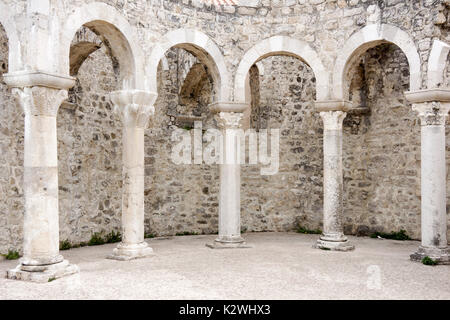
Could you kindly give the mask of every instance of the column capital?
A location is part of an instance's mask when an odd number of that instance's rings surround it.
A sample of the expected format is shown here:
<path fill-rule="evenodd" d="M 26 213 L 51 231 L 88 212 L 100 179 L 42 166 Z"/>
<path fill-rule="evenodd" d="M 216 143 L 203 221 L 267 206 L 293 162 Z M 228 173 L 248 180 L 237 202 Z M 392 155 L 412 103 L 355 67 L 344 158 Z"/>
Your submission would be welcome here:
<path fill-rule="evenodd" d="M 447 116 L 450 109 L 450 102 L 430 101 L 432 102 L 413 103 L 412 107 L 413 111 L 417 112 L 421 122 L 421 126 L 438 125 L 445 126 Z"/>
<path fill-rule="evenodd" d="M 43 116 L 56 117 L 59 108 L 62 102 L 68 98 L 68 94 L 67 90 L 38 86 L 33 87 L 13 88 L 12 92 L 15 95 L 26 115 Z"/>
<path fill-rule="evenodd" d="M 240 128 L 242 124 L 243 114 L 242 112 L 218 112 L 215 117 L 217 124 L 220 129 L 236 129 Z"/>
<path fill-rule="evenodd" d="M 418 113 L 422 126 L 435 125 L 444 125 L 450 109 L 450 89 L 442 88 L 435 88 L 429 89 L 415 91 L 405 92 L 405 96 L 412 104 L 412 109 Z"/>
<path fill-rule="evenodd" d="M 324 126 L 324 130 L 342 130 L 343 121 L 346 116 L 347 113 L 343 111 L 323 111 L 319 113 L 321 114 L 320 115 L 323 120 Z"/>
<path fill-rule="evenodd" d="M 315 101 L 315 107 L 316 111 L 320 112 L 331 111 L 342 111 L 346 112 L 352 109 L 352 103 L 351 101 L 343 100 L 322 100 L 318 101 Z"/>
<path fill-rule="evenodd" d="M 55 74 L 37 70 L 23 70 L 2 75 L 5 82 L 9 87 L 13 88 L 12 92 L 17 97 L 20 104 L 26 114 L 46 116 L 56 116 L 58 110 L 60 105 L 68 97 L 67 90 L 75 84 L 75 78 L 63 75 Z"/>
<path fill-rule="evenodd" d="M 110 93 L 111 100 L 114 105 L 114 110 L 121 118 L 125 126 L 132 127 L 144 128 L 147 126 L 149 118 L 155 113 L 154 104 L 157 97 L 157 93 L 140 90 L 121 90 Z"/>

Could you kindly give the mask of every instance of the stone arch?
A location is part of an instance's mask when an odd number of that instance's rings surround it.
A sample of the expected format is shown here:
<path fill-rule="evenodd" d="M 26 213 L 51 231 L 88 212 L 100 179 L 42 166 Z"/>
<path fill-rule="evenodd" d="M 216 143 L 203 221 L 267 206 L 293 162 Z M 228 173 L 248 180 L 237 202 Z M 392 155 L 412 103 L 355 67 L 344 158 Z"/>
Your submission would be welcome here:
<path fill-rule="evenodd" d="M 76 76 L 81 66 L 88 57 L 93 53 L 101 48 L 103 44 L 99 37 L 89 29 L 85 27 L 81 27 L 77 32 L 75 38 L 72 42 L 70 52 L 70 60 L 69 58 L 70 66 L 70 76 Z"/>
<path fill-rule="evenodd" d="M 276 36 L 262 40 L 246 52 L 239 65 L 236 74 L 234 86 L 234 100 L 237 102 L 246 102 L 246 79 L 251 66 L 264 58 L 275 55 L 284 55 L 293 56 L 301 60 L 311 67 L 317 80 L 316 86 L 317 100 L 324 100 L 328 98 L 329 84 L 329 74 L 324 67 L 317 53 L 305 42 L 285 36 Z"/>
<path fill-rule="evenodd" d="M 121 80 L 123 89 L 144 89 L 144 77 L 142 71 L 144 68 L 144 56 L 132 29 L 127 20 L 114 8 L 104 3 L 94 2 L 83 6 L 79 8 L 67 18 L 62 30 L 60 42 L 61 42 L 60 67 L 63 71 L 62 74 L 69 74 L 70 64 L 69 60 L 71 43 L 78 29 L 82 26 L 86 26 L 102 36 L 108 41 L 112 51 L 119 63 Z"/>
<path fill-rule="evenodd" d="M 420 90 L 421 84 L 421 64 L 419 54 L 412 38 L 404 31 L 394 26 L 386 24 L 374 24 L 365 27 L 353 34 L 345 43 L 336 59 L 335 65 L 333 71 L 333 95 L 336 100 L 348 99 L 348 92 L 346 84 L 346 76 L 349 69 L 361 56 L 365 52 L 369 49 L 374 47 L 382 43 L 391 43 L 397 45 L 403 52 L 406 56 L 408 61 L 410 72 L 410 91 Z"/>
<path fill-rule="evenodd" d="M 229 98 L 229 75 L 224 58 L 219 48 L 211 38 L 205 34 L 197 30 L 191 29 L 179 29 L 168 32 L 153 48 L 146 68 L 150 90 L 157 93 L 157 70 L 159 62 L 162 60 L 166 51 L 173 47 L 181 48 L 191 53 L 199 59 L 208 69 L 214 81 L 214 84 L 217 88 L 218 96 L 217 101 L 227 101 Z"/>
<path fill-rule="evenodd" d="M 19 41 L 15 22 L 13 17 L 11 14 L 12 10 L 13 9 L 2 3 L 0 3 L 0 23 L 3 27 L 5 31 L 8 38 L 8 43 L 9 51 L 8 58 L 9 72 L 18 71 L 21 67 L 21 46 Z"/>
<path fill-rule="evenodd" d="M 447 62 L 447 58 L 450 51 L 450 45 L 444 42 L 438 40 L 434 40 L 433 42 L 428 61 L 427 80 L 427 89 L 438 88 L 444 84 L 444 73 L 446 69 Z"/>

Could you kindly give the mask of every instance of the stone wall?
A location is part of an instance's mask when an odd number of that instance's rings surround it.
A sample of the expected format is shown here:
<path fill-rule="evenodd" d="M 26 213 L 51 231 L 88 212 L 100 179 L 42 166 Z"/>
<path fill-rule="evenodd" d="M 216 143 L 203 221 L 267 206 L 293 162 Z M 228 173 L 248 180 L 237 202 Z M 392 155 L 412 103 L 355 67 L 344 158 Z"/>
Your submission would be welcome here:
<path fill-rule="evenodd" d="M 115 115 L 108 96 L 109 92 L 117 90 L 117 76 L 114 70 L 114 63 L 105 44 L 101 44 L 101 47 L 86 58 L 76 74 L 77 82 L 76 86 L 70 90 L 69 103 L 64 103 L 59 110 L 57 118 L 58 124 L 59 201 L 60 221 L 60 234 L 61 240 L 68 240 L 74 243 L 89 240 L 93 232 L 107 232 L 121 229 L 122 142 L 121 122 Z"/>
<path fill-rule="evenodd" d="M 448 24 L 442 23 L 443 5 L 431 0 L 398 1 L 352 0 L 258 0 L 245 7 L 215 7 L 196 0 L 164 0 L 138 1 L 108 0 L 103 2 L 115 7 L 130 23 L 146 55 L 162 35 L 177 28 L 194 28 L 209 35 L 222 51 L 228 69 L 233 77 L 243 54 L 260 40 L 280 34 L 303 40 L 316 50 L 328 70 L 332 70 L 333 63 L 343 44 L 352 34 L 369 23 L 379 21 L 397 26 L 408 33 L 413 39 L 421 57 L 425 83 L 428 54 L 434 37 L 450 43 Z M 375 230 L 394 231 L 405 229 L 414 238 L 420 238 L 420 128 L 418 119 L 403 96 L 409 81 L 408 63 L 403 53 L 393 45 L 381 45 L 367 52 L 353 71 L 352 98 L 356 105 L 367 108 L 368 113 L 348 115 L 344 123 L 344 210 L 346 233 L 365 235 Z M 260 176 L 258 166 L 242 166 L 242 228 L 249 231 L 289 231 L 300 225 L 313 229 L 322 227 L 322 121 L 312 108 L 315 97 L 315 78 L 310 68 L 298 59 L 290 57 L 269 57 L 260 62 L 261 72 L 251 69 L 252 103 L 251 126 L 256 129 L 280 128 L 280 171 L 274 176 Z M 70 94 L 69 103 L 64 103 L 58 114 L 60 209 L 60 237 L 75 243 L 88 240 L 92 233 L 120 230 L 121 200 L 121 122 L 112 110 L 107 93 L 119 89 L 117 62 L 101 38 L 90 35 L 79 40 L 89 40 L 100 46 L 81 65 L 77 73 L 77 84 Z M 214 100 L 216 90 L 209 73 L 192 54 L 177 48 L 168 51 L 158 73 L 158 99 L 155 106 L 156 113 L 145 136 L 145 231 L 157 235 L 172 235 L 182 232 L 217 233 L 218 195 L 218 167 L 206 165 L 174 165 L 170 159 L 173 143 L 170 138 L 177 127 L 189 131 L 196 116 L 202 118 L 204 129 L 216 126 L 206 105 Z M 0 202 L 0 252 L 21 248 L 23 208 L 22 174 L 23 170 L 23 114 L 1 78 L 1 74 L 7 71 L 8 46 L 5 31 L 0 27 Z M 59 17 L 63 20 L 77 7 L 94 1 L 89 0 L 57 1 Z M 189 82 L 195 82 L 194 96 L 188 99 L 179 96 Z M 25 9 L 24 1 L 8 1 L 4 4 L 15 6 L 17 15 Z M 447 126 L 447 175 L 450 170 L 450 130 Z M 450 192 L 448 193 L 447 209 L 450 209 Z M 198 72 L 188 73 L 194 65 Z M 446 186 L 450 190 L 450 178 Z"/>
<path fill-rule="evenodd" d="M 419 120 L 404 97 L 403 92 L 409 90 L 409 70 L 406 58 L 399 48 L 394 45 L 384 44 L 368 51 L 361 60 L 360 66 L 364 83 L 353 96 L 359 98 L 354 100 L 360 106 L 367 108 L 367 113 L 360 115 L 351 113 L 344 121 L 344 195 L 345 233 L 366 235 L 374 231 L 387 231 L 405 229 L 410 236 L 420 239 L 420 129 Z"/>
<path fill-rule="evenodd" d="M 254 231 L 284 231 L 293 230 L 298 224 L 310 228 L 318 228 L 321 222 L 322 202 L 323 191 L 322 186 L 322 126 L 320 117 L 314 110 L 315 90 L 315 79 L 311 69 L 306 64 L 295 58 L 291 57 L 276 56 L 264 59 L 261 63 L 264 71 L 259 77 L 259 85 L 260 102 L 257 110 L 252 110 L 253 129 L 269 129 L 276 128 L 280 129 L 280 164 L 279 171 L 276 175 L 261 176 L 259 166 L 244 165 L 242 172 L 241 206 L 243 230 Z"/>
<path fill-rule="evenodd" d="M 204 106 L 211 103 L 214 95 L 209 77 L 207 81 L 198 77 L 189 77 L 189 69 L 199 63 L 195 57 L 184 50 L 178 48 L 167 51 L 166 56 L 169 69 L 163 71 L 160 64 L 158 76 L 158 98 L 155 104 L 155 115 L 151 122 L 151 127 L 146 131 L 145 142 L 145 227 L 146 233 L 156 235 L 172 235 L 185 232 L 204 233 L 208 234 L 217 232 L 218 212 L 219 171 L 217 166 L 203 164 L 191 165 L 175 165 L 171 159 L 172 147 L 178 142 L 171 139 L 175 130 L 185 130 L 192 135 L 193 120 L 202 121 L 192 117 L 186 121 L 178 116 L 203 116 L 203 130 L 212 126 L 212 114 Z M 180 93 L 186 81 L 201 82 L 196 94 L 192 96 L 186 105 L 186 99 L 180 99 Z"/>
<path fill-rule="evenodd" d="M 4 253 L 13 248 L 20 248 L 22 244 L 23 216 L 24 209 L 23 186 L 23 150 L 24 126 L 23 113 L 21 109 L 15 102 L 11 91 L 4 82 L 2 75 L 8 72 L 8 40 L 5 31 L 0 24 L 0 112 L 1 116 L 0 121 L 0 222 L 0 253 Z"/>

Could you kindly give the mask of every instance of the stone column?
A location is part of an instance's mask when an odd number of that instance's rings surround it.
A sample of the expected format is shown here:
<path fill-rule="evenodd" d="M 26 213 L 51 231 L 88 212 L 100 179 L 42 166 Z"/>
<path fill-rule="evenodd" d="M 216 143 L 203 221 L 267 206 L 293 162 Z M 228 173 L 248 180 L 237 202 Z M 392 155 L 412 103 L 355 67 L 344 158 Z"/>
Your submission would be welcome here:
<path fill-rule="evenodd" d="M 7 272 L 7 278 L 43 282 L 78 272 L 78 267 L 70 264 L 59 253 L 59 223 L 58 200 L 57 128 L 56 119 L 58 108 L 67 97 L 67 90 L 58 88 L 67 88 L 74 84 L 70 79 L 37 72 L 33 73 L 9 74 L 5 75 L 5 82 L 12 87 L 25 114 L 24 125 L 24 195 L 25 201 L 23 255 L 18 266 L 14 269 Z M 45 83 L 54 87 L 46 87 Z"/>
<path fill-rule="evenodd" d="M 406 97 L 413 103 L 413 109 L 417 112 L 420 119 L 421 127 L 421 245 L 416 252 L 410 256 L 411 260 L 416 261 L 421 261 L 426 255 L 441 264 L 450 264 L 450 249 L 447 243 L 446 186 L 446 177 L 445 132 L 445 124 L 450 108 L 450 91 L 446 90 L 422 90 L 424 91 L 406 93 Z M 448 96 L 437 96 L 438 92 L 445 92 Z M 422 101 L 424 100 L 436 100 L 434 101 Z M 438 101 L 438 99 L 447 101 Z"/>
<path fill-rule="evenodd" d="M 144 132 L 149 120 L 150 116 L 154 114 L 154 103 L 158 94 L 149 92 L 137 90 L 125 90 L 111 93 L 111 99 L 123 123 L 123 173 L 122 218 L 122 241 L 108 258 L 119 260 L 128 260 L 146 257 L 152 255 L 153 251 L 144 240 Z"/>
<path fill-rule="evenodd" d="M 342 251 L 354 250 L 354 246 L 349 244 L 343 232 L 343 205 L 342 201 L 343 193 L 343 176 L 342 153 L 342 127 L 346 112 L 342 110 L 328 110 L 319 112 L 324 124 L 323 143 L 324 163 L 323 161 L 324 175 L 323 187 L 324 191 L 323 218 L 323 232 L 320 238 L 317 242 L 316 247 L 323 249 Z"/>
<path fill-rule="evenodd" d="M 222 130 L 223 145 L 221 158 L 220 171 L 219 211 L 219 234 L 217 239 L 212 243 L 206 245 L 211 248 L 244 248 L 248 247 L 241 236 L 240 213 L 240 156 L 238 142 L 239 144 L 239 130 L 242 124 L 243 112 L 248 106 L 247 104 L 229 103 L 217 103 L 213 105 L 212 109 L 217 112 L 215 117 L 218 127 Z"/>

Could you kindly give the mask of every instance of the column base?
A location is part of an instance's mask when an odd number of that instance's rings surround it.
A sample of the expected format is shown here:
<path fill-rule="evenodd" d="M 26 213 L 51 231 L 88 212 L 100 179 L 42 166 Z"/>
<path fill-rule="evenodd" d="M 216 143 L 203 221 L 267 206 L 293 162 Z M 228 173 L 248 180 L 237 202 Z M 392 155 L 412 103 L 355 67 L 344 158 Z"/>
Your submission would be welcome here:
<path fill-rule="evenodd" d="M 216 239 L 212 243 L 208 243 L 205 245 L 209 248 L 214 249 L 226 249 L 247 248 L 251 248 L 251 246 L 247 245 L 244 239 L 240 238 L 236 239 L 230 240 Z"/>
<path fill-rule="evenodd" d="M 127 261 L 135 259 L 144 258 L 154 255 L 153 249 L 144 241 L 144 242 L 137 244 L 126 244 L 120 243 L 113 251 L 113 253 L 107 256 L 107 259 L 110 259 L 122 261 Z"/>
<path fill-rule="evenodd" d="M 77 265 L 69 264 L 69 260 L 64 260 L 58 263 L 49 265 L 33 266 L 29 266 L 20 264 L 14 269 L 7 271 L 6 277 L 9 279 L 36 282 L 42 283 L 46 282 L 50 282 L 56 279 L 66 276 L 74 274 L 79 272 L 79 268 Z"/>
<path fill-rule="evenodd" d="M 351 244 L 347 240 L 343 241 L 328 241 L 320 239 L 313 245 L 313 249 L 314 248 L 325 250 L 340 251 L 346 252 L 347 251 L 351 251 L 355 249 L 355 246 Z"/>
<path fill-rule="evenodd" d="M 410 255 L 410 259 L 413 261 L 421 262 L 423 258 L 427 256 L 435 261 L 439 264 L 450 264 L 450 248 L 439 248 L 427 247 L 419 246 L 418 250 L 414 253 Z"/>

